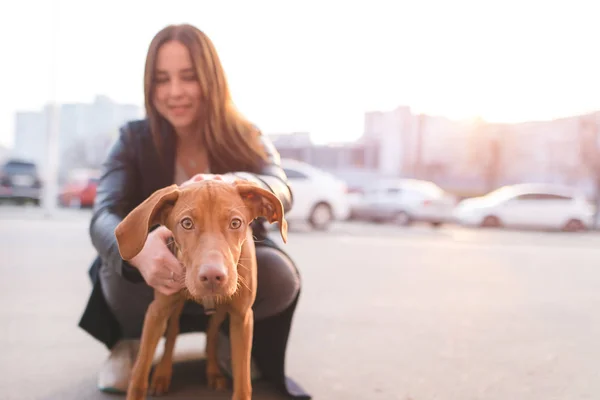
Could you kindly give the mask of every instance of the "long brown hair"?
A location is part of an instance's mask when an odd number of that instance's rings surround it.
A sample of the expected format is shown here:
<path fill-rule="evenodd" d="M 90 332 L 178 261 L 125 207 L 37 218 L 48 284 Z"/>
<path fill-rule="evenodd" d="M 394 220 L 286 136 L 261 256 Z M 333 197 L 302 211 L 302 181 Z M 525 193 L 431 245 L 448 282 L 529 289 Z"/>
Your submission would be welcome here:
<path fill-rule="evenodd" d="M 199 132 L 206 149 L 212 173 L 224 173 L 237 170 L 254 172 L 267 157 L 259 138 L 260 132 L 238 112 L 232 101 L 228 85 L 222 65 L 212 41 L 200 29 L 188 24 L 167 26 L 157 33 L 150 44 L 146 60 L 144 82 L 145 106 L 154 141 L 160 154 L 162 145 L 161 136 L 161 129 L 172 129 L 171 125 L 159 114 L 152 102 L 155 82 L 155 65 L 159 48 L 168 41 L 176 40 L 185 45 L 190 54 L 201 90 L 204 111 L 200 119 Z"/>

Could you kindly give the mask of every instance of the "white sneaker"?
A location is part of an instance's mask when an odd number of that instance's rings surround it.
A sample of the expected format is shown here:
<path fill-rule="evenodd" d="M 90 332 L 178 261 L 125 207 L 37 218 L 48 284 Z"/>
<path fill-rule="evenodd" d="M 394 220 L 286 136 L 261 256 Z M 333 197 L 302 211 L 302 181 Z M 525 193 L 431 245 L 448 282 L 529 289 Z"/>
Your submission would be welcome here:
<path fill-rule="evenodd" d="M 114 393 L 126 393 L 131 375 L 131 373 L 139 348 L 140 340 L 121 340 L 112 348 L 111 353 L 99 372 L 97 386 L 102 391 Z"/>

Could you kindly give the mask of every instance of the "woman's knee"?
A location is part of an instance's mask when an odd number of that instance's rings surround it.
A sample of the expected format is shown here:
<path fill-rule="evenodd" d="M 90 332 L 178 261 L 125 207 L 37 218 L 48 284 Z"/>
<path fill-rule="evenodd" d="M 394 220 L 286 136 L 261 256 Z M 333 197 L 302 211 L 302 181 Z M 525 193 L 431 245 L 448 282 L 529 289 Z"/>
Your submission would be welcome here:
<path fill-rule="evenodd" d="M 107 265 L 103 265 L 100 270 L 100 278 L 103 295 L 108 306 L 121 327 L 124 336 L 129 337 L 135 337 L 141 335 L 142 326 L 146 311 L 154 296 L 152 288 L 144 283 L 133 283 L 128 281 Z"/>
<path fill-rule="evenodd" d="M 258 283 L 256 300 L 253 308 L 256 319 L 263 319 L 278 314 L 288 308 L 297 297 L 301 287 L 301 281 L 298 273 L 292 260 L 282 252 L 276 249 L 267 247 L 258 247 L 256 250 L 257 264 L 258 270 L 257 277 Z"/>

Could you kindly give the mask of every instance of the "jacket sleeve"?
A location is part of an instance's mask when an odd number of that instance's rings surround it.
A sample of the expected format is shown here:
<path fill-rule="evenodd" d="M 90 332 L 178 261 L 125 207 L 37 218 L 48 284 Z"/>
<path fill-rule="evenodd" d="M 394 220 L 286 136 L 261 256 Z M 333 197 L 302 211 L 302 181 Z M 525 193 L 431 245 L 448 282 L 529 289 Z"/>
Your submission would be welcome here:
<path fill-rule="evenodd" d="M 241 171 L 232 173 L 238 178 L 248 180 L 256 183 L 265 189 L 270 191 L 277 196 L 282 203 L 285 213 L 289 212 L 293 205 L 293 194 L 288 182 L 287 177 L 281 165 L 281 159 L 279 153 L 270 139 L 264 135 L 260 134 L 260 139 L 267 154 L 267 160 L 262 166 L 260 170 L 256 173 Z"/>
<path fill-rule="evenodd" d="M 131 281 L 138 282 L 144 280 L 137 269 L 121 258 L 114 231 L 117 226 L 131 209 L 137 188 L 138 180 L 131 133 L 126 125 L 120 129 L 118 138 L 109 151 L 107 158 L 103 164 L 101 176 L 97 185 L 97 191 L 89 231 L 92 243 L 100 257 L 109 268 L 115 268 L 117 273 Z"/>

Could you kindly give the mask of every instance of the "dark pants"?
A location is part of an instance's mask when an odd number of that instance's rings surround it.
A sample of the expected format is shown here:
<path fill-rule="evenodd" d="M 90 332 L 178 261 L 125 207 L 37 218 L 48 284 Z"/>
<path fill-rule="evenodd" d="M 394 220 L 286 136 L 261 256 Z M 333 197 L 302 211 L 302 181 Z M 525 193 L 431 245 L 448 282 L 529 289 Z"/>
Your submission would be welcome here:
<path fill-rule="evenodd" d="M 281 251 L 272 247 L 256 247 L 257 263 L 257 294 L 253 308 L 255 321 L 258 321 L 276 315 L 289 307 L 296 298 L 300 289 L 300 280 L 292 261 Z M 113 269 L 104 264 L 100 270 L 100 279 L 104 298 L 120 326 L 123 338 L 140 338 L 146 310 L 154 298 L 153 289 L 145 283 L 131 283 L 116 273 Z M 204 313 L 201 306 L 192 302 L 188 302 L 183 311 L 183 315 L 193 315 L 198 318 L 208 318 Z"/>

